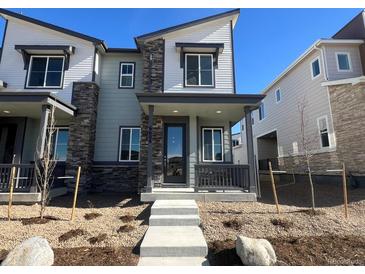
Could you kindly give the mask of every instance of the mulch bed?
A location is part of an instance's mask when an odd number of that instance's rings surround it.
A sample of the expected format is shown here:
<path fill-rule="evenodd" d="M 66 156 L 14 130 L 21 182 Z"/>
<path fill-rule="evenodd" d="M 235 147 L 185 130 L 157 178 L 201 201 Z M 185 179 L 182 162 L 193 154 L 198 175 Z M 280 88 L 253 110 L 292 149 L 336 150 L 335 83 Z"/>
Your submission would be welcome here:
<path fill-rule="evenodd" d="M 287 220 L 283 219 L 275 218 L 273 219 L 271 219 L 271 223 L 275 226 L 283 228 L 286 230 L 290 229 L 294 225 L 292 221 Z"/>
<path fill-rule="evenodd" d="M 116 231 L 119 233 L 126 233 L 134 230 L 135 228 L 134 226 L 130 225 L 122 225 L 124 226 L 120 226 L 120 228 Z"/>
<path fill-rule="evenodd" d="M 77 248 L 72 248 L 62 249 L 58 248 L 54 249 L 55 259 L 54 265 L 61 266 L 113 266 L 117 265 L 122 266 L 136 266 L 140 257 L 132 252 L 132 248 L 126 247 L 121 247 L 116 249 L 108 247 L 79 247 Z"/>
<path fill-rule="evenodd" d="M 124 222 L 126 223 L 133 222 L 131 221 L 135 220 L 135 216 L 129 215 L 124 215 L 119 218 L 119 219 Z"/>
<path fill-rule="evenodd" d="M 91 213 L 86 213 L 84 216 L 85 219 L 88 220 L 92 220 L 97 218 L 103 215 L 101 213 L 93 212 Z"/>
<path fill-rule="evenodd" d="M 99 243 L 103 241 L 107 238 L 107 234 L 106 233 L 102 233 L 94 237 L 89 238 L 88 240 L 90 244 L 94 244 Z"/>
<path fill-rule="evenodd" d="M 326 236 L 293 238 L 268 238 L 274 249 L 278 260 L 277 265 L 290 265 L 294 266 L 299 265 L 305 266 L 314 265 L 365 265 L 365 237 L 350 236 L 344 237 L 333 235 Z M 236 253 L 234 240 L 227 240 L 225 241 L 217 241 L 208 243 L 209 251 L 208 257 L 211 265 L 227 266 L 230 265 L 243 265 Z"/>
<path fill-rule="evenodd" d="M 87 232 L 81 229 L 73 229 L 63 234 L 58 238 L 59 242 L 63 242 L 69 240 L 69 239 L 84 235 L 87 233 Z"/>

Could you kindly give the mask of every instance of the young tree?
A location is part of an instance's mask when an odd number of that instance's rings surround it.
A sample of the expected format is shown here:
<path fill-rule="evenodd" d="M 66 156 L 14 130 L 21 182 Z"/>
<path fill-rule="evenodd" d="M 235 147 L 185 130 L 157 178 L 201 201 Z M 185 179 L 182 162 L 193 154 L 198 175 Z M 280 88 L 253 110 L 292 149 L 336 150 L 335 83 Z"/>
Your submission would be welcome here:
<path fill-rule="evenodd" d="M 45 139 L 42 144 L 42 136 L 38 136 L 36 153 L 35 154 L 35 165 L 36 181 L 38 188 L 41 192 L 41 199 L 40 218 L 43 219 L 45 211 L 49 201 L 49 195 L 51 187 L 53 183 L 53 174 L 56 164 L 53 158 L 53 145 L 54 135 L 56 130 L 55 125 L 55 108 L 56 107 L 52 106 L 48 118 Z"/>
<path fill-rule="evenodd" d="M 310 182 L 311 198 L 312 210 L 315 211 L 315 199 L 313 179 L 312 178 L 311 159 L 313 155 L 313 152 L 316 141 L 316 136 L 307 131 L 307 102 L 305 96 L 298 104 L 298 108 L 300 123 L 300 134 L 299 138 L 301 154 L 303 154 L 306 167 L 306 171 L 308 172 L 309 184 Z"/>

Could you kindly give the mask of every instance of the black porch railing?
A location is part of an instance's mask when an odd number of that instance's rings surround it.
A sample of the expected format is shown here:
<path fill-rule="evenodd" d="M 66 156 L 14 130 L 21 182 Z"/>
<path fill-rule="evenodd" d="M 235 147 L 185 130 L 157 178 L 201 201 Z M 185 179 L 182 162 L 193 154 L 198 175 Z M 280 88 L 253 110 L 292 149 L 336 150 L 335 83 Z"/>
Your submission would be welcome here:
<path fill-rule="evenodd" d="M 211 191 L 220 190 L 244 190 L 249 189 L 249 169 L 248 165 L 224 164 L 199 164 L 195 166 L 195 191 L 204 190 L 213 190 Z"/>
<path fill-rule="evenodd" d="M 33 185 L 34 179 L 34 164 L 0 164 L 0 192 L 9 192 L 10 188 L 10 176 L 12 167 L 16 167 L 16 171 L 14 179 L 14 192 L 29 192 Z"/>

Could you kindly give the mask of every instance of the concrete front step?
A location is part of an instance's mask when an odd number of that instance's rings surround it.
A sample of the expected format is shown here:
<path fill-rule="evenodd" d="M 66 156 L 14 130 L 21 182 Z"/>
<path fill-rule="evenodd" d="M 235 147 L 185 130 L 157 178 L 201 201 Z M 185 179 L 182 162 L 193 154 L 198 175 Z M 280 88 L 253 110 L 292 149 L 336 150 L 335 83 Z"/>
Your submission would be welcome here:
<path fill-rule="evenodd" d="M 198 207 L 195 201 L 193 200 L 156 200 L 151 208 L 151 215 L 197 215 L 199 214 Z"/>
<path fill-rule="evenodd" d="M 200 222 L 200 219 L 198 215 L 151 215 L 149 219 L 149 225 L 152 226 L 199 226 Z"/>
<path fill-rule="evenodd" d="M 203 257 L 141 257 L 138 263 L 138 266 L 209 266 L 209 263 L 207 259 Z"/>
<path fill-rule="evenodd" d="M 208 248 L 201 230 L 198 226 L 150 226 L 147 231 L 140 247 L 140 256 L 143 257 L 205 257 L 208 253 Z"/>
<path fill-rule="evenodd" d="M 204 202 L 212 201 L 216 201 L 239 202 L 252 202 L 257 201 L 256 193 L 238 192 L 230 192 L 225 192 L 188 192 L 184 193 L 172 192 L 163 192 L 141 193 L 141 202 L 149 202 L 158 201 L 159 199 L 170 200 L 190 200 L 192 199 L 196 201 L 206 201 Z"/>

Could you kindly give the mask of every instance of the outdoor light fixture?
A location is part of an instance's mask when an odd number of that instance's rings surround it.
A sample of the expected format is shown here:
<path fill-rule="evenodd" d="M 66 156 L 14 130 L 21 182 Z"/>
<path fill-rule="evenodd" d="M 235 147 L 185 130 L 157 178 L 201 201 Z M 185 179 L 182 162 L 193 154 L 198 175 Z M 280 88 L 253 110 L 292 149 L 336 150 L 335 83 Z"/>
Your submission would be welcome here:
<path fill-rule="evenodd" d="M 10 112 L 9 110 L 4 110 L 3 112 L 7 114 L 11 113 Z"/>
<path fill-rule="evenodd" d="M 219 110 L 216 111 L 217 114 L 221 114 L 223 112 Z"/>
<path fill-rule="evenodd" d="M 173 113 L 178 113 L 178 110 L 174 110 Z"/>

